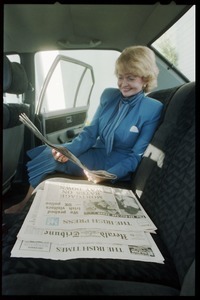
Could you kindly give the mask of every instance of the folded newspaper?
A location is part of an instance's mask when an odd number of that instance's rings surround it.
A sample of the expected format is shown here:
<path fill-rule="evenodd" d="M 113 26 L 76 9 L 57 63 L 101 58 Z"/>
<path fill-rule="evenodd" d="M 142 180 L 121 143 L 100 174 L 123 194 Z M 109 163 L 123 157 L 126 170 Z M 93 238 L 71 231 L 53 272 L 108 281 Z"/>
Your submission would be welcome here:
<path fill-rule="evenodd" d="M 70 160 L 81 168 L 88 173 L 93 175 L 99 178 L 110 179 L 115 179 L 118 177 L 114 174 L 112 174 L 104 170 L 99 170 L 93 171 L 95 170 L 90 170 L 85 166 L 81 163 L 81 161 L 66 148 L 62 146 L 53 144 L 48 141 L 41 133 L 38 129 L 31 121 L 25 113 L 21 113 L 19 117 L 19 120 L 27 126 L 35 135 L 37 137 L 44 143 L 48 146 L 67 157 Z"/>

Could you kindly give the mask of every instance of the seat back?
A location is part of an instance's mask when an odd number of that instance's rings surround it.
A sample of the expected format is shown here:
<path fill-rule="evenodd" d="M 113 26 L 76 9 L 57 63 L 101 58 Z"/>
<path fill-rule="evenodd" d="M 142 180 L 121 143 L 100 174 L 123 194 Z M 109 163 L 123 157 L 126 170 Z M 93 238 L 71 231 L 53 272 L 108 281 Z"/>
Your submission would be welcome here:
<path fill-rule="evenodd" d="M 2 161 L 3 169 L 3 176 L 2 191 L 4 195 L 10 188 L 12 181 L 16 173 L 24 138 L 24 126 L 19 120 L 19 114 L 24 112 L 29 116 L 29 107 L 23 103 L 19 104 L 12 103 L 12 104 L 3 103 L 3 163 Z M 28 88 L 28 81 L 27 76 L 22 64 L 15 62 L 10 62 L 6 55 L 4 56 L 3 75 L 3 92 L 11 94 L 23 94 Z"/>
<path fill-rule="evenodd" d="M 164 104 L 164 107 L 161 118 L 161 123 L 154 135 L 143 156 L 142 160 L 137 169 L 132 180 L 131 185 L 132 190 L 140 197 L 141 197 L 143 191 L 148 178 L 151 174 L 153 169 L 157 165 L 162 164 L 164 153 L 163 151 L 165 143 L 168 137 L 175 126 L 176 120 L 178 114 L 178 110 L 172 111 L 168 112 L 168 108 L 172 99 L 174 95 L 178 90 L 181 86 L 176 87 L 162 90 L 155 91 L 147 95 L 150 97 L 158 100 Z M 177 102 L 176 105 L 180 105 Z"/>
<path fill-rule="evenodd" d="M 177 89 L 170 101 L 167 108 L 162 122 L 155 134 L 148 149 L 146 159 L 142 161 L 143 167 L 141 165 L 140 174 L 147 172 L 148 176 L 145 181 L 140 199 L 141 204 L 144 206 L 146 211 L 157 227 L 160 235 L 174 262 L 181 283 L 183 282 L 185 275 L 195 258 L 195 82 L 184 84 L 184 85 Z M 147 159 L 155 161 L 152 167 L 148 170 Z M 139 180 L 137 176 L 137 181 L 133 182 L 133 186 L 138 187 Z"/>

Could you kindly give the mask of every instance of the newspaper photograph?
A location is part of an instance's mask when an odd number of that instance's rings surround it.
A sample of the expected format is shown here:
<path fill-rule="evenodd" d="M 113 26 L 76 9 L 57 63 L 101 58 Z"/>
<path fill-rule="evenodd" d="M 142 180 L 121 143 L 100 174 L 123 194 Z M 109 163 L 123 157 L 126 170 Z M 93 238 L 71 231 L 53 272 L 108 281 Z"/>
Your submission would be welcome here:
<path fill-rule="evenodd" d="M 118 177 L 114 174 L 112 174 L 104 170 L 90 170 L 85 166 L 84 166 L 78 158 L 74 155 L 65 147 L 58 145 L 53 144 L 48 141 L 42 134 L 38 129 L 32 122 L 25 113 L 21 113 L 19 117 L 19 120 L 33 132 L 37 138 L 38 138 L 45 144 L 51 148 L 57 150 L 55 151 L 59 152 L 65 156 L 70 160 L 81 168 L 89 174 L 91 173 L 93 175 L 98 178 L 98 177 L 108 179 L 115 179 Z"/>

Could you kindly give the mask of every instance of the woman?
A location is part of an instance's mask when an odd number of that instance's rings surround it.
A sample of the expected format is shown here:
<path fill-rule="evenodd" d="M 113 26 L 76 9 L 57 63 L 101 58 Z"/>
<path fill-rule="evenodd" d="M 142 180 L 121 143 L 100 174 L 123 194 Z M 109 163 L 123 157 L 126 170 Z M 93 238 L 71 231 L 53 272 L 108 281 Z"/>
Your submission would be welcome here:
<path fill-rule="evenodd" d="M 154 52 L 146 46 L 132 46 L 123 50 L 116 62 L 115 69 L 115 73 L 117 77 L 118 88 L 108 88 L 103 91 L 100 100 L 100 104 L 96 112 L 90 125 L 84 127 L 83 131 L 72 142 L 63 144 L 90 170 L 105 170 L 116 175 L 117 179 L 112 181 L 113 183 L 119 180 L 129 180 L 141 160 L 142 156 L 152 137 L 159 123 L 160 118 L 163 106 L 160 102 L 145 95 L 145 93 L 150 91 L 157 86 L 158 69 L 156 64 Z M 60 153 L 55 151 L 44 145 L 28 150 L 28 155 L 31 159 L 27 164 L 30 186 L 28 193 L 22 202 L 7 209 L 4 213 L 15 213 L 20 211 L 29 199 L 35 187 L 44 179 L 46 175 L 56 171 L 71 175 L 79 176 L 86 175 L 88 179 L 96 183 L 104 180 L 91 175 L 84 171 Z"/>

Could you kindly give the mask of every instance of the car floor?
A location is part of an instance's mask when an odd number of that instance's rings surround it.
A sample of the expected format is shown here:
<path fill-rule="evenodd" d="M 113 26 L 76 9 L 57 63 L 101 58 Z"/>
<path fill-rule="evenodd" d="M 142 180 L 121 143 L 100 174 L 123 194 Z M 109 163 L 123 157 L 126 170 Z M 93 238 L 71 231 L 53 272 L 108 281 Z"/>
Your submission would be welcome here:
<path fill-rule="evenodd" d="M 23 199 L 27 192 L 29 187 L 28 184 L 16 183 L 12 183 L 11 188 L 3 195 L 2 196 L 2 211 L 3 211 L 13 205 L 19 202 Z"/>
<path fill-rule="evenodd" d="M 28 184 L 16 183 L 12 183 L 11 188 L 3 195 L 2 196 L 1 206 L 2 208 L 2 239 L 6 236 L 7 232 L 14 222 L 16 218 L 16 214 L 6 214 L 5 215 L 4 210 L 20 202 L 25 196 L 28 190 L 29 186 Z"/>

